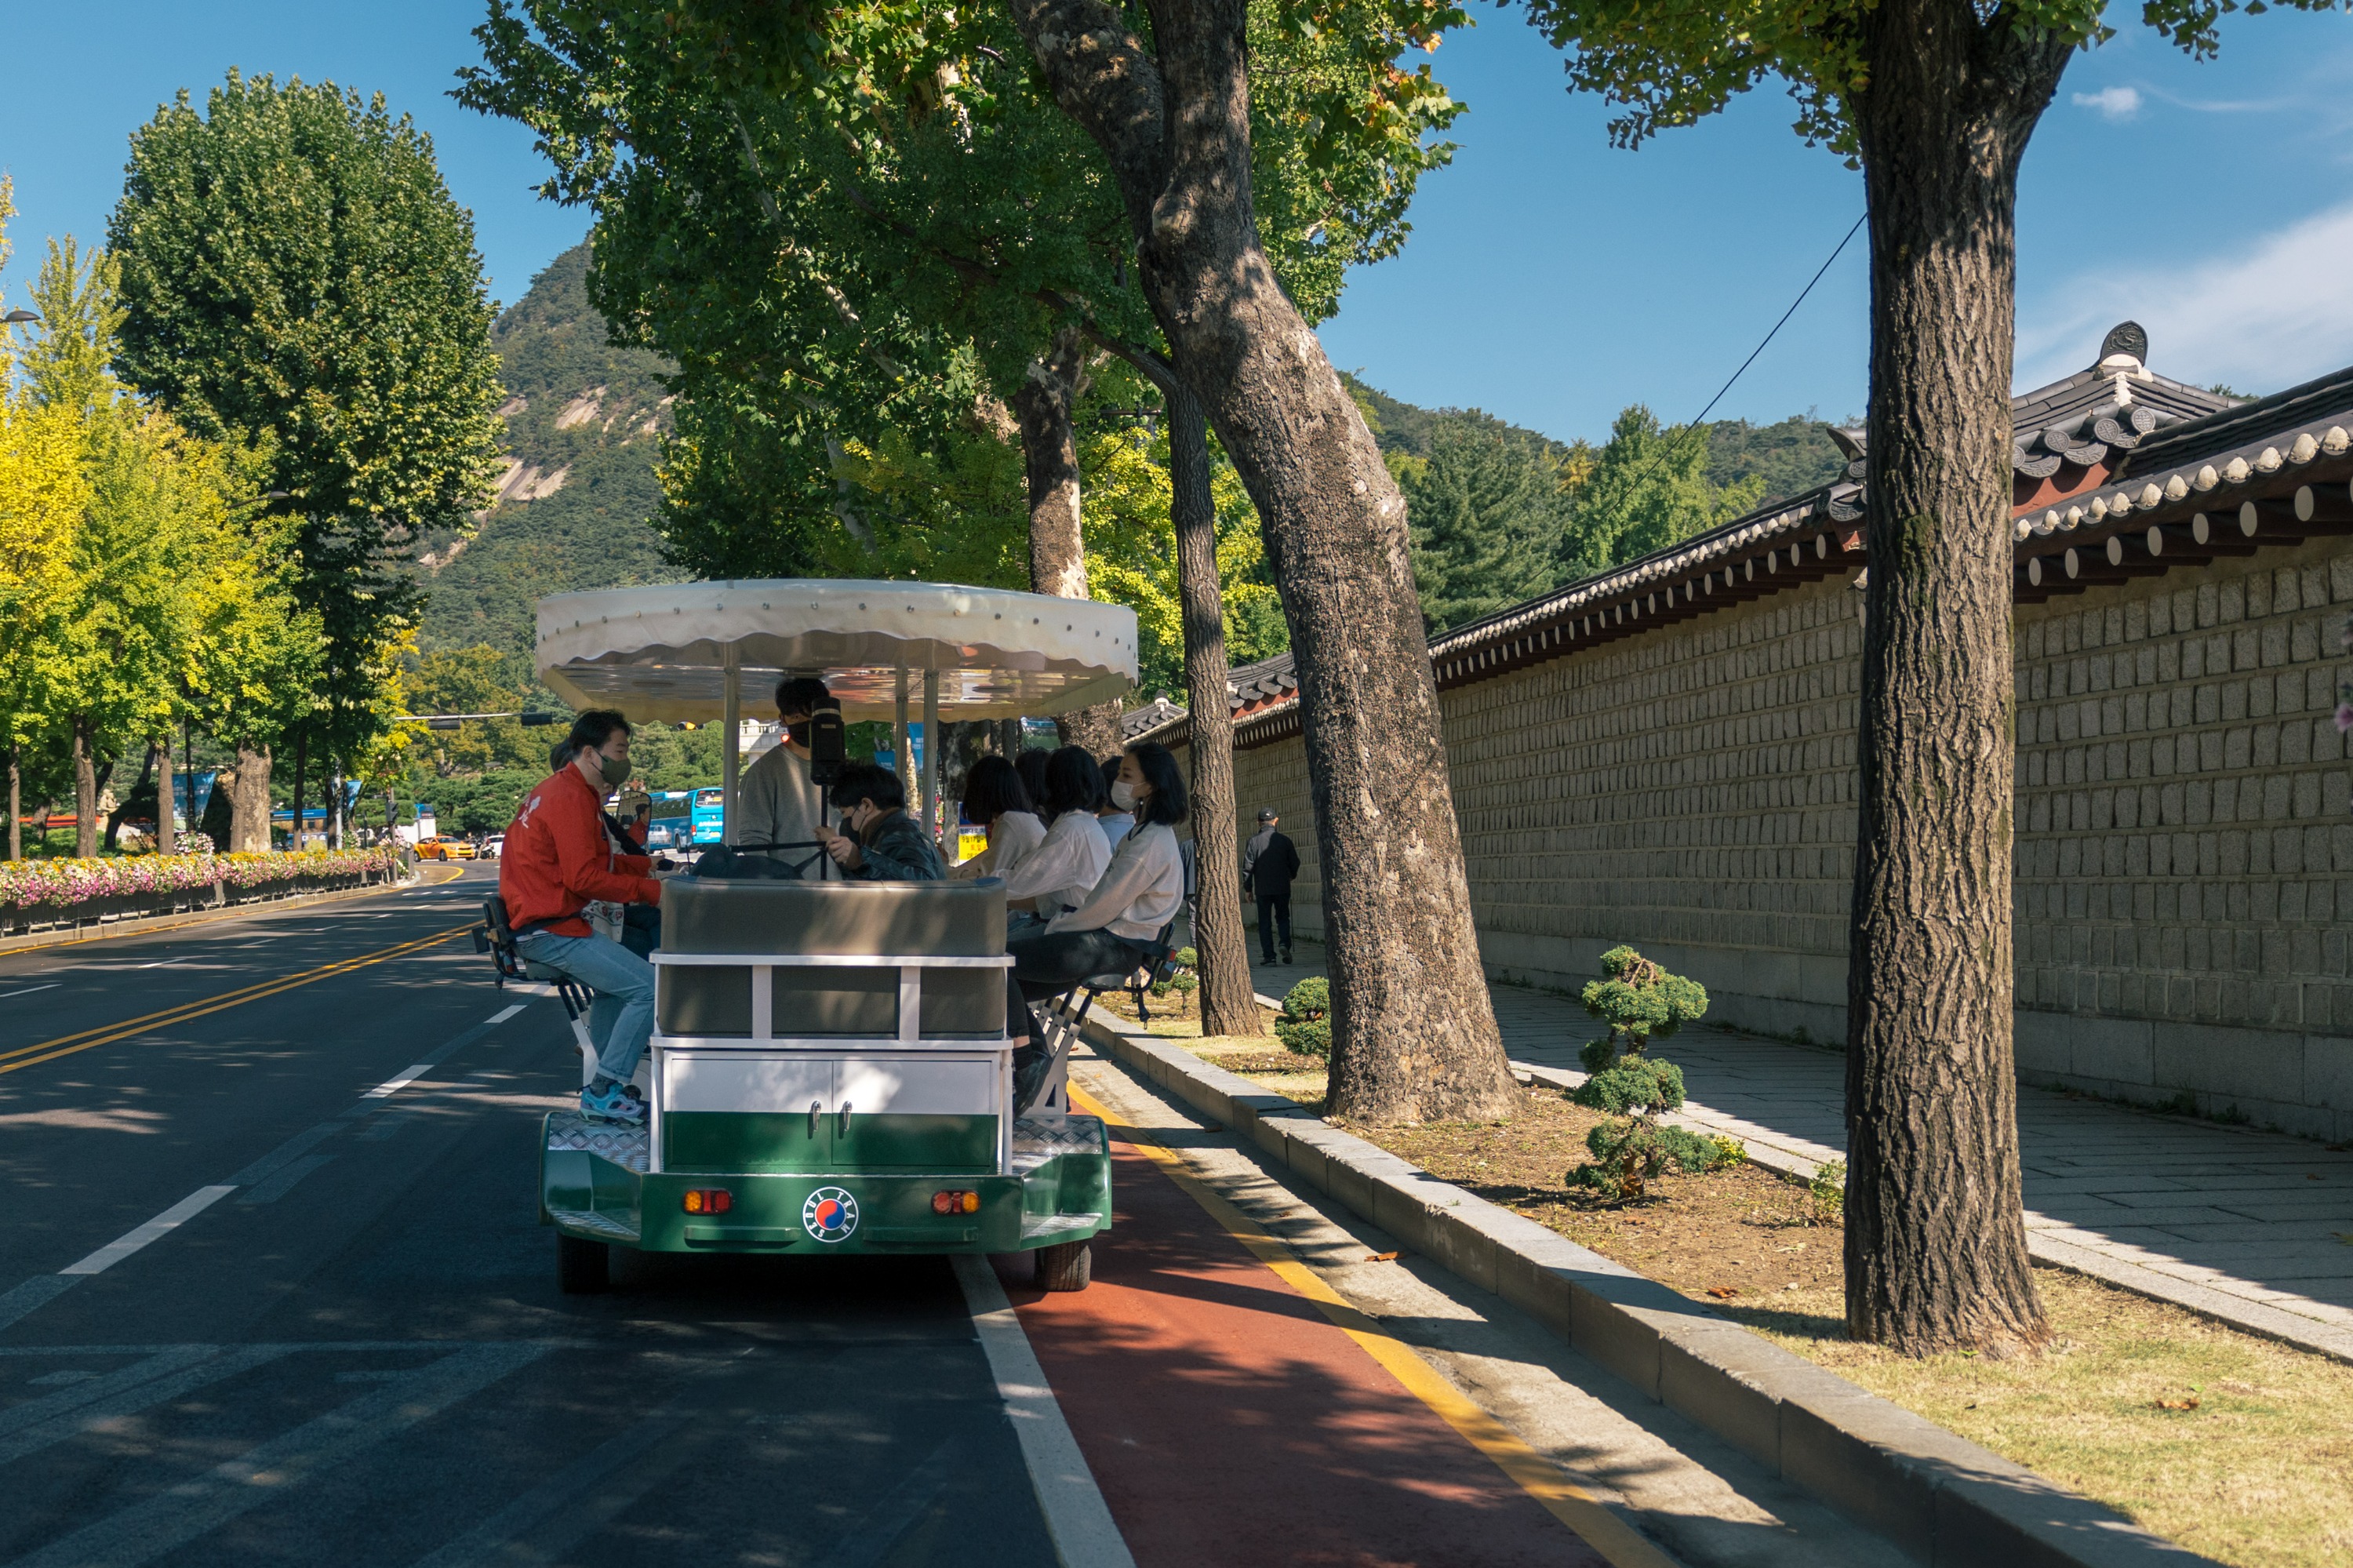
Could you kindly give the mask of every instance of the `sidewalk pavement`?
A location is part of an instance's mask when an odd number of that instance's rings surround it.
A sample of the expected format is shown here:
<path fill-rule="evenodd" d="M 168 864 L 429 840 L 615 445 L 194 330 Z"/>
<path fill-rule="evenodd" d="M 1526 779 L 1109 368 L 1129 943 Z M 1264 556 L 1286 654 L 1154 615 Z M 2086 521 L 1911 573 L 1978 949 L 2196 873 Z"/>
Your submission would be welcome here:
<path fill-rule="evenodd" d="M 2284 1341 L 2353 1362 L 2353 1155 L 2297 1138 L 2022 1086 L 2019 1112 L 2027 1222 L 2033 1256 Z M 1690 1097 L 1678 1122 L 1740 1139 L 1758 1163 L 1800 1176 L 1844 1154 L 1843 1054 L 1696 1023 L 1660 1044 L 1660 1053 L 1682 1066 Z M 1577 1051 L 1598 1029 L 1577 1002 L 1548 992 L 1494 983 L 1490 990 L 1513 1065 L 1564 1086 L 1582 1081 Z M 1324 972 L 1321 944 L 1300 942 L 1294 966 L 1252 966 L 1255 989 L 1276 1001 L 1301 978 Z"/>

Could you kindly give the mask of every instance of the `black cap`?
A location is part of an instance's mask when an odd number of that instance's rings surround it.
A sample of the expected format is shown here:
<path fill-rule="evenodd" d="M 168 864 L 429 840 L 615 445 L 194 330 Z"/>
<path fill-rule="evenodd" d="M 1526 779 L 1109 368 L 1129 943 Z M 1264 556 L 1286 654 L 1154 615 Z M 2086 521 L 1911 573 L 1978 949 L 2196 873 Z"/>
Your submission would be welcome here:
<path fill-rule="evenodd" d="M 1272 808 L 1261 808 L 1257 814 L 1257 820 L 1261 822 L 1275 821 L 1278 818 L 1278 814 Z"/>

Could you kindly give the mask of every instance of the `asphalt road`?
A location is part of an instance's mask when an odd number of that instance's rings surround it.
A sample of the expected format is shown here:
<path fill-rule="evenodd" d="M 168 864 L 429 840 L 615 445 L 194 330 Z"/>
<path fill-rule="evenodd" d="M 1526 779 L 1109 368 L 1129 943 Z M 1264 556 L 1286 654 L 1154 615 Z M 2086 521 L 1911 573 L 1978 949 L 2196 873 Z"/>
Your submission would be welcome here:
<path fill-rule="evenodd" d="M 470 921 L 481 875 L 454 885 L 150 937 L 0 958 L 0 1563 L 31 1566 L 268 1563 L 1037 1564 L 1054 1561 L 1037 1499 L 956 1278 L 939 1260 L 678 1259 L 607 1297 L 565 1298 L 555 1289 L 553 1234 L 535 1224 L 535 1122 L 578 1078 L 559 1007 L 497 993 L 468 941 L 428 941 Z M 256 986 L 264 994 L 174 1022 L 169 1010 Z M 181 1213 L 181 1224 L 109 1260 L 104 1249 Z M 269 984 L 392 950 L 289 989 Z M 165 1018 L 120 1039 L 125 1021 Z"/>
<path fill-rule="evenodd" d="M 535 988 L 501 992 L 466 936 L 496 868 L 474 865 L 456 883 L 0 959 L 0 1568 L 648 1564 L 755 1568 L 1875 1568 L 1893 1550 L 1588 1363 L 1534 1322 L 1348 1215 L 1304 1197 L 1246 1147 L 1097 1056 L 1073 1075 L 1113 1128 L 1115 1227 L 1095 1242 L 1093 1287 L 1050 1298 L 982 1259 L 617 1255 L 612 1292 L 565 1297 L 535 1203 L 538 1117 L 576 1097 L 578 1064 L 560 1006 Z"/>

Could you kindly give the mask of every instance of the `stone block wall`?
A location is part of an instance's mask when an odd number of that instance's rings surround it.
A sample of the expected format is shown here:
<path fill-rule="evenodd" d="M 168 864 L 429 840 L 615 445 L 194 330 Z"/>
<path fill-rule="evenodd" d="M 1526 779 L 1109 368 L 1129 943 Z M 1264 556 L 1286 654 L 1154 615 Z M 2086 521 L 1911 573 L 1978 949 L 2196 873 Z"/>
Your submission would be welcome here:
<path fill-rule="evenodd" d="M 2023 1076 L 2154 1102 L 2171 1101 L 2338 1139 L 2353 1134 L 2353 982 L 2344 927 L 2353 920 L 2353 772 L 2332 719 L 2345 615 L 2353 605 L 2353 543 L 2323 539 L 2020 607 L 2017 622 L 2018 774 L 2015 917 L 2019 1060 Z M 1855 825 L 1858 594 L 1836 578 L 1441 694 L 1445 729 L 1484 961 L 1498 978 L 1549 986 L 1581 986 L 1605 948 L 1627 941 L 1709 986 L 1717 1020 L 1834 1043 L 1844 1036 L 1846 925 Z M 1319 933 L 1318 870 L 1302 745 L 1295 735 L 1237 754 L 1240 817 L 1274 804 L 1307 863 L 1293 909 L 1301 931 Z"/>
<path fill-rule="evenodd" d="M 2200 1108 L 2340 1138 L 2353 1132 L 2353 991 L 2341 916 L 2353 917 L 2353 786 L 2333 716 L 2346 612 L 2353 603 L 2353 554 L 2341 540 L 2322 540 L 2021 608 L 2016 654 L 2019 720 L 2015 953 L 2021 1072 L 2147 1100 L 2186 1097 Z"/>

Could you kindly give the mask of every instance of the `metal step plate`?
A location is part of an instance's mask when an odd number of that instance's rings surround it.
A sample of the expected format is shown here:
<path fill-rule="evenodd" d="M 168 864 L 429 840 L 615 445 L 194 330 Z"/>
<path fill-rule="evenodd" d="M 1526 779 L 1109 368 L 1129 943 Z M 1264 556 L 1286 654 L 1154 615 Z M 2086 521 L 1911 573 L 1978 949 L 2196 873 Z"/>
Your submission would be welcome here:
<path fill-rule="evenodd" d="M 649 1133 L 646 1128 L 627 1126 L 587 1117 L 578 1112 L 554 1112 L 546 1118 L 547 1148 L 551 1150 L 572 1150 L 590 1153 L 642 1175 L 648 1171 L 649 1158 Z"/>

